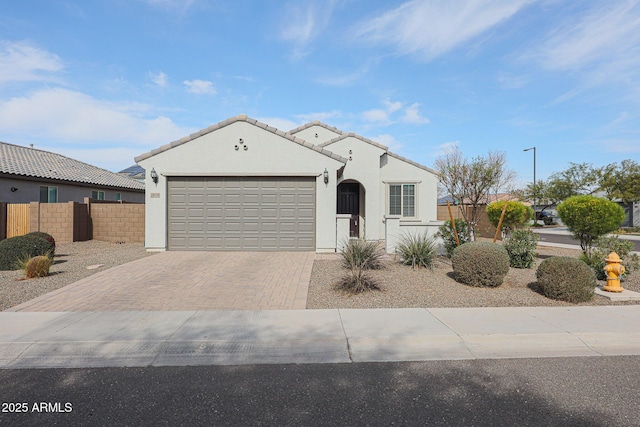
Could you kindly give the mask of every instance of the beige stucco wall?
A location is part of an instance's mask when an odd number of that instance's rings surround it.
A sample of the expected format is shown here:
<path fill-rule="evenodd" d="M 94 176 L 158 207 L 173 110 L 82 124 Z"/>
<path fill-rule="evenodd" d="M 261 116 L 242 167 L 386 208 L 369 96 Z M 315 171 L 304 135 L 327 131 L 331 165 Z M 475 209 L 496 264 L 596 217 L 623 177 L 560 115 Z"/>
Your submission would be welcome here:
<path fill-rule="evenodd" d="M 325 146 L 325 148 L 346 158 L 350 158 L 344 170 L 342 180 L 355 180 L 361 183 L 365 190 L 364 215 L 363 222 L 365 228 L 360 230 L 368 240 L 380 240 L 385 239 L 385 222 L 384 217 L 388 208 L 388 184 L 393 183 L 413 183 L 417 184 L 416 193 L 416 216 L 413 220 L 417 223 L 425 223 L 437 220 L 437 176 L 431 172 L 386 154 L 385 150 L 354 136 L 350 136 Z"/>
<path fill-rule="evenodd" d="M 384 189 L 380 180 L 380 156 L 386 151 L 355 137 L 347 137 L 324 147 L 329 150 L 350 160 L 346 164 L 341 181 L 355 180 L 360 183 L 364 189 L 364 213 L 361 209 L 361 224 L 364 226 L 360 228 L 361 236 L 369 240 L 377 240 L 384 239 L 383 214 L 384 205 L 380 206 L 381 193 Z M 363 201 L 361 196 L 361 206 Z"/>
<path fill-rule="evenodd" d="M 145 184 L 147 189 L 146 194 L 145 244 L 148 249 L 167 249 L 167 177 L 191 175 L 210 176 L 316 176 L 316 249 L 320 251 L 335 250 L 336 244 L 336 172 L 344 163 L 244 121 L 238 121 L 226 126 L 143 160 L 138 163 L 148 171 L 155 169 L 159 176 L 158 184 L 153 183 L 148 172 Z M 329 183 L 325 185 L 322 174 L 326 167 L 329 172 Z"/>

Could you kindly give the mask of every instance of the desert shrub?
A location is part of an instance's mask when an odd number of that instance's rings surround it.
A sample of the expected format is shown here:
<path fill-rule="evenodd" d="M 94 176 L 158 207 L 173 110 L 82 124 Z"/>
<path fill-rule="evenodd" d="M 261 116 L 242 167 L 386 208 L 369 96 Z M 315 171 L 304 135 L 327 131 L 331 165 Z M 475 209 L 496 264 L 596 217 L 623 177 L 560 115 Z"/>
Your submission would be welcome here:
<path fill-rule="evenodd" d="M 606 274 L 603 269 L 606 265 L 606 259 L 611 252 L 616 252 L 620 257 L 626 273 L 622 275 L 621 279 L 624 280 L 626 275 L 640 268 L 640 262 L 636 254 L 631 253 L 634 249 L 634 245 L 632 241 L 620 239 L 618 236 L 608 236 L 610 237 L 601 236 L 595 242 L 589 255 L 583 253 L 579 258 L 593 269 L 597 279 L 602 280 L 606 280 Z"/>
<path fill-rule="evenodd" d="M 54 237 L 49 234 L 44 232 L 37 231 L 35 232 L 31 232 L 27 234 L 43 238 L 49 242 L 50 246 L 50 252 L 52 257 L 55 254 L 56 244 Z"/>
<path fill-rule="evenodd" d="M 342 276 L 336 287 L 341 290 L 345 291 L 349 293 L 356 294 L 369 290 L 376 290 L 380 289 L 378 283 L 369 275 L 365 269 L 361 268 L 353 268 L 346 274 Z"/>
<path fill-rule="evenodd" d="M 52 258 L 48 252 L 46 255 L 43 255 L 19 260 L 18 262 L 20 269 L 24 270 L 26 278 L 34 278 L 43 277 L 49 274 L 49 272 L 52 262 Z"/>
<path fill-rule="evenodd" d="M 494 243 L 475 241 L 477 242 L 470 242 L 460 246 L 453 251 L 452 263 L 455 280 L 472 286 L 483 287 L 496 287 L 502 284 L 505 277 L 509 270 L 509 256 L 506 250 L 502 245 Z"/>
<path fill-rule="evenodd" d="M 588 301 L 593 298 L 596 285 L 596 278 L 592 269 L 583 262 L 575 258 L 565 257 L 553 257 L 544 260 L 540 265 L 536 273 L 538 284 L 545 296 L 553 299 L 576 303 Z"/>
<path fill-rule="evenodd" d="M 590 255 L 591 248 L 594 240 L 601 236 L 618 229 L 625 217 L 624 209 L 616 203 L 603 198 L 584 195 L 568 198 L 558 206 L 557 211 L 559 216 L 573 234 L 576 239 L 580 240 L 581 248 L 585 254 Z"/>
<path fill-rule="evenodd" d="M 455 237 L 452 224 L 450 220 L 446 220 L 444 224 L 440 226 L 437 235 L 438 237 L 442 238 L 445 250 L 449 258 L 451 259 L 454 249 L 458 246 Z M 465 243 L 469 242 L 469 227 L 467 222 L 461 219 L 455 221 L 456 229 L 459 239 L 461 245 Z"/>
<path fill-rule="evenodd" d="M 507 206 L 501 227 L 507 235 L 513 230 L 521 227 L 529 221 L 533 216 L 533 209 L 519 201 L 497 201 L 487 205 L 486 210 L 490 223 L 497 228 L 499 221 L 505 202 Z"/>
<path fill-rule="evenodd" d="M 396 252 L 400 257 L 403 264 L 410 265 L 414 268 L 424 267 L 429 269 L 433 269 L 433 262 L 437 252 L 438 246 L 435 238 L 429 236 L 425 233 L 421 234 L 405 234 L 400 240 L 396 248 Z"/>
<path fill-rule="evenodd" d="M 18 236 L 0 241 L 0 270 L 14 270 L 19 268 L 18 260 L 47 254 L 50 250 L 50 243 L 42 237 L 26 234 L 28 235 Z"/>
<path fill-rule="evenodd" d="M 371 269 L 378 269 L 383 267 L 383 263 L 382 259 L 385 253 L 381 244 L 376 241 L 367 241 L 364 239 L 350 239 L 341 252 L 343 267 L 350 269 L 356 268 Z"/>
<path fill-rule="evenodd" d="M 510 266 L 517 268 L 531 268 L 535 263 L 536 252 L 535 251 L 538 238 L 538 235 L 528 230 L 515 230 L 504 240 L 503 244 L 509 256 Z"/>

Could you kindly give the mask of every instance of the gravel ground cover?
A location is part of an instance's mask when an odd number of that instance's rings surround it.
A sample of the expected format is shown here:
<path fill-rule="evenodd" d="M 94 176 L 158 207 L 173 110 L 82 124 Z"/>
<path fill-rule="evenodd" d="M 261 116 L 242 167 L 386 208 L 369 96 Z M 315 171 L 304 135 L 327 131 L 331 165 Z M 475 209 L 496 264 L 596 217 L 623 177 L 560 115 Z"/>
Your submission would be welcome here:
<path fill-rule="evenodd" d="M 56 253 L 53 264 L 50 270 L 50 275 L 42 278 L 30 279 L 24 279 L 24 274 L 21 270 L 11 271 L 0 271 L 0 311 L 4 310 L 60 288 L 103 270 L 153 254 L 146 251 L 142 243 L 126 243 L 120 244 L 93 240 L 84 242 L 62 243 L 56 244 Z M 104 263 L 103 267 L 92 269 L 86 267 Z"/>
<path fill-rule="evenodd" d="M 493 307 L 516 306 L 570 306 L 574 304 L 549 299 L 540 293 L 535 276 L 536 268 L 543 259 L 553 256 L 563 256 L 578 257 L 580 250 L 538 246 L 538 256 L 535 268 L 527 269 L 511 268 L 502 285 L 496 288 L 477 288 L 458 283 L 453 278 L 450 260 L 445 257 L 439 257 L 432 272 L 426 269 L 414 270 L 409 266 L 404 266 L 392 257 L 388 258 L 385 269 L 369 272 L 381 285 L 381 291 L 371 291 L 356 295 L 351 295 L 335 289 L 334 285 L 346 271 L 340 264 L 340 258 L 336 256 L 316 260 L 312 273 L 307 303 L 307 308 L 312 309 L 339 308 L 396 308 L 419 307 L 433 308 L 442 307 Z M 622 284 L 625 289 L 640 292 L 640 272 L 636 271 Z M 640 301 L 614 303 L 604 297 L 596 295 L 593 300 L 577 305 L 596 305 L 639 304 Z"/>
<path fill-rule="evenodd" d="M 334 289 L 334 285 L 345 271 L 341 266 L 339 256 L 322 255 L 314 262 L 307 303 L 308 309 L 339 308 L 395 308 L 418 307 L 489 307 L 512 306 L 570 306 L 574 304 L 551 300 L 540 294 L 536 283 L 535 269 L 519 269 L 511 268 L 502 285 L 496 288 L 477 288 L 458 283 L 453 278 L 450 259 L 439 257 L 433 270 L 416 270 L 401 264 L 392 257 L 387 258 L 385 269 L 370 272 L 378 281 L 383 289 L 356 295 L 350 295 Z M 140 243 L 119 244 L 92 240 L 85 242 L 61 243 L 57 245 L 55 259 L 49 276 L 43 278 L 24 280 L 22 271 L 0 271 L 0 311 L 4 310 L 57 289 L 108 268 L 151 255 Z M 540 246 L 538 250 L 537 267 L 543 259 L 552 256 L 578 256 L 581 251 L 577 250 Z M 640 272 L 636 271 L 622 284 L 625 289 L 640 292 Z M 615 303 L 597 294 L 592 301 L 578 305 L 638 304 L 638 301 Z M 90 270 L 86 267 L 102 263 L 104 266 Z"/>

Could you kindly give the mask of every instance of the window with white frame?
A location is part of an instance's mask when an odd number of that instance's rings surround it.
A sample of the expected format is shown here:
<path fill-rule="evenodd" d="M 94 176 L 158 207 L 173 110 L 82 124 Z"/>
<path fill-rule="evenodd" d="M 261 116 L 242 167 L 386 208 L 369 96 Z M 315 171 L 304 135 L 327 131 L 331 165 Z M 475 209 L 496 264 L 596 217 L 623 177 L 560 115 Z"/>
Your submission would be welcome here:
<path fill-rule="evenodd" d="M 101 191 L 95 190 L 91 192 L 91 198 L 97 200 L 104 200 L 105 196 L 105 195 L 104 191 Z"/>
<path fill-rule="evenodd" d="M 54 186 L 40 186 L 40 203 L 57 203 L 58 198 L 57 195 L 58 188 Z"/>
<path fill-rule="evenodd" d="M 416 217 L 416 184 L 389 184 L 389 215 L 399 215 L 403 217 Z"/>
<path fill-rule="evenodd" d="M 121 193 L 117 192 L 115 194 L 115 199 L 116 201 L 120 201 L 121 199 Z"/>

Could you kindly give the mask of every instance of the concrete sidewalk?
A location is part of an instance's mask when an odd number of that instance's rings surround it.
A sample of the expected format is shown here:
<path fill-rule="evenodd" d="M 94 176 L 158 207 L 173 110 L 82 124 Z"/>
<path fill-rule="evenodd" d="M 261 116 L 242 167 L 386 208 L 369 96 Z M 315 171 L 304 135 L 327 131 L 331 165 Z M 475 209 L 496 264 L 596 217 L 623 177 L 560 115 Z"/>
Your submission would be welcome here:
<path fill-rule="evenodd" d="M 473 308 L 341 310 L 199 311 L 139 312 L 0 312 L 0 368 L 94 367 L 222 365 L 293 363 L 334 363 L 541 357 L 640 355 L 640 305 L 623 306 L 573 307 Z"/>

